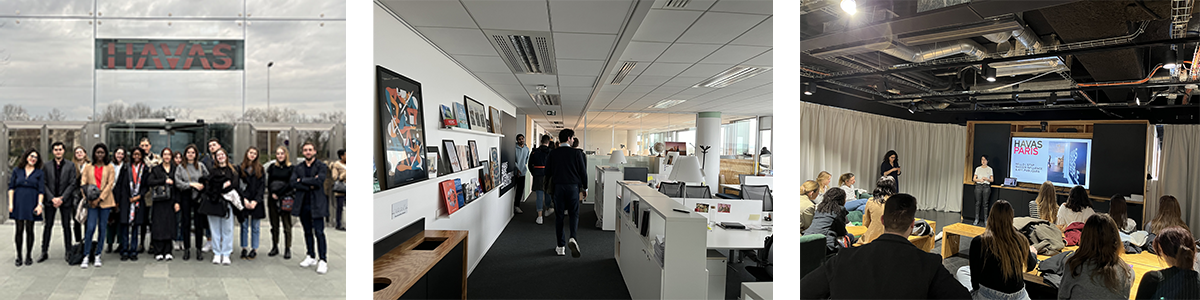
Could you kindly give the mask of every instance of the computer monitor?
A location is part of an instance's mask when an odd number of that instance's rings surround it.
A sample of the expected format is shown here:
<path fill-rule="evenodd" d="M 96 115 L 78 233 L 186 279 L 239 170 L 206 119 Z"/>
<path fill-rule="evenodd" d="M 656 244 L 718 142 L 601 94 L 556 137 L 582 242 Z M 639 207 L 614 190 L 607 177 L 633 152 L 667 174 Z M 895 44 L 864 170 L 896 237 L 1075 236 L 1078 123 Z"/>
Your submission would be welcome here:
<path fill-rule="evenodd" d="M 623 180 L 630 181 L 636 181 L 647 182 L 648 178 L 648 167 L 625 167 L 623 171 Z"/>

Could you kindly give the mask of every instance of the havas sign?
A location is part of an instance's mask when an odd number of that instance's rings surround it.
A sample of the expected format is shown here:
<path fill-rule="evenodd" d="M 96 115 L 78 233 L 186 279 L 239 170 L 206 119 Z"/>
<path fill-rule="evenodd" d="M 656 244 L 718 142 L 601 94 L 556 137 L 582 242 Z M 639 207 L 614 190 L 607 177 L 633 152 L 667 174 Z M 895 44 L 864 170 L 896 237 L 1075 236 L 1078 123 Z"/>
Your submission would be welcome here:
<path fill-rule="evenodd" d="M 112 39 L 96 39 L 95 64 L 97 70 L 171 70 L 175 71 L 204 70 L 243 70 L 244 52 L 244 40 L 160 40 Z"/>

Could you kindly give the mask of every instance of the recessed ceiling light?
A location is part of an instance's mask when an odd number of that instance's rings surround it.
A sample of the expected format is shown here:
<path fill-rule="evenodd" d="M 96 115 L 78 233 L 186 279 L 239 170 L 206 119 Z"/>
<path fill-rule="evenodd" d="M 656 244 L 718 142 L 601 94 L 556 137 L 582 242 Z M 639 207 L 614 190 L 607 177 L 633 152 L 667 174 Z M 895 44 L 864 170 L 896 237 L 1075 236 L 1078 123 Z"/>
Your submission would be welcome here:
<path fill-rule="evenodd" d="M 693 86 L 693 87 L 722 88 L 771 70 L 770 67 L 735 66 L 711 77 Z"/>
<path fill-rule="evenodd" d="M 850 15 L 854 15 L 856 12 L 856 1 L 854 0 L 842 0 L 840 5 L 843 11 L 844 11 Z"/>
<path fill-rule="evenodd" d="M 655 104 L 648 107 L 648 108 L 653 109 L 663 109 L 671 107 L 682 103 L 688 100 L 662 100 Z"/>

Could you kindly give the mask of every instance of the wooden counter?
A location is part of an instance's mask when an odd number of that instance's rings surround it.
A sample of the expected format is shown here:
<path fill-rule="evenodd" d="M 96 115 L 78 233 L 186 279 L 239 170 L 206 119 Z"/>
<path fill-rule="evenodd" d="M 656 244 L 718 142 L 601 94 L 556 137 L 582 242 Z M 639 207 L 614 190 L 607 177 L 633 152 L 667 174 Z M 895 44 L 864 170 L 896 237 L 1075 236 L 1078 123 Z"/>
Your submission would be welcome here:
<path fill-rule="evenodd" d="M 1125 253 L 1121 254 L 1121 258 L 1132 267 L 1134 277 L 1130 292 L 1130 299 L 1136 297 L 1138 287 L 1144 274 L 1150 271 L 1165 269 L 1170 267 L 1164 261 L 1157 256 L 1148 252 L 1143 252 L 1136 254 L 1129 254 Z M 1041 277 L 1041 273 L 1037 268 L 1022 275 L 1026 281 L 1037 284 L 1046 285 Z M 1073 251 L 1077 250 L 1079 246 L 1070 246 L 1064 248 L 1061 252 Z M 1051 256 L 1038 255 L 1039 264 Z"/>
<path fill-rule="evenodd" d="M 466 299 L 467 260 L 466 253 L 468 231 L 450 231 L 426 230 L 396 247 L 374 261 L 374 284 L 384 284 L 391 283 L 385 288 L 374 292 L 374 300 L 392 300 L 401 299 L 415 285 L 426 280 L 426 275 L 430 273 L 438 263 L 445 259 L 450 262 L 456 261 L 461 264 L 461 299 Z M 420 244 L 427 241 L 442 241 L 442 243 L 432 250 L 413 250 Z M 452 253 L 461 253 L 462 258 L 454 259 L 446 256 Z M 435 298 L 430 296 L 418 295 L 406 295 L 421 298 Z"/>

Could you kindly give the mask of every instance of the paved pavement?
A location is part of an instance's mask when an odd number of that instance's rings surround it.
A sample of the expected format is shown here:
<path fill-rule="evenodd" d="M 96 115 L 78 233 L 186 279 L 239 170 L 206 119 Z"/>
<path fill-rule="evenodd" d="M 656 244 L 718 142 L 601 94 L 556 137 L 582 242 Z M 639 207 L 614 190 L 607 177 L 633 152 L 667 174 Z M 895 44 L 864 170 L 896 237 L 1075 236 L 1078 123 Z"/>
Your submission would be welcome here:
<path fill-rule="evenodd" d="M 264 218 L 261 229 L 261 243 L 257 260 L 240 260 L 240 229 L 235 226 L 233 263 L 229 266 L 212 265 L 210 253 L 206 253 L 204 261 L 181 261 L 182 251 L 175 251 L 175 261 L 155 261 L 151 255 L 141 254 L 137 262 L 119 260 L 119 255 L 112 253 L 102 254 L 103 266 L 85 269 L 67 265 L 63 258 L 60 223 L 55 224 L 48 260 L 30 266 L 14 267 L 15 253 L 13 241 L 15 226 L 11 220 L 0 225 L 0 299 L 296 299 L 345 299 L 346 281 L 345 263 L 346 243 L 346 232 L 326 227 L 329 269 L 327 275 L 316 274 L 315 266 L 307 268 L 298 267 L 305 253 L 303 234 L 299 221 L 295 222 L 292 260 L 283 260 L 282 256 L 268 257 L 270 238 L 268 223 Z M 42 221 L 35 224 L 35 261 L 40 254 Z"/>

